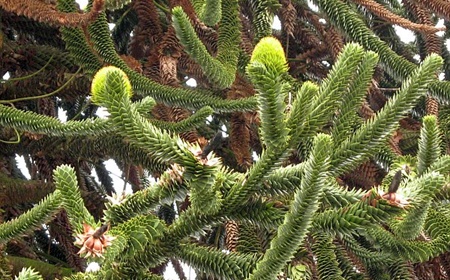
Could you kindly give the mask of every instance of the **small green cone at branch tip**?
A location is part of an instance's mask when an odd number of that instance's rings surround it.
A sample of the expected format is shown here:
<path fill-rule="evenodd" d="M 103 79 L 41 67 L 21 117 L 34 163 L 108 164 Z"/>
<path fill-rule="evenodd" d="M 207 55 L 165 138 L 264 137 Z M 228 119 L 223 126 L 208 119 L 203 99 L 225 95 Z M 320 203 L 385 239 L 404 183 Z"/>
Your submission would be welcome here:
<path fill-rule="evenodd" d="M 273 68 L 276 72 L 280 74 L 286 72 L 288 69 L 287 63 L 284 51 L 282 46 L 280 42 L 276 38 L 272 37 L 266 37 L 262 39 L 255 47 L 252 54 L 250 61 L 250 65 L 255 62 L 263 63 L 267 67 Z"/>
<path fill-rule="evenodd" d="M 26 267 L 28 268 L 23 267 L 21 271 L 19 273 L 14 279 L 17 280 L 43 280 L 43 277 L 36 271 L 31 267 Z"/>
<path fill-rule="evenodd" d="M 99 70 L 95 75 L 92 82 L 91 88 L 92 98 L 92 102 L 98 105 L 102 105 L 105 97 L 107 97 L 105 90 L 106 90 L 105 86 L 109 78 L 111 81 L 116 80 L 123 82 L 119 84 L 124 88 L 123 92 L 127 94 L 130 99 L 132 95 L 132 89 L 131 84 L 126 74 L 120 69 L 116 67 L 112 66 L 108 66 Z"/>

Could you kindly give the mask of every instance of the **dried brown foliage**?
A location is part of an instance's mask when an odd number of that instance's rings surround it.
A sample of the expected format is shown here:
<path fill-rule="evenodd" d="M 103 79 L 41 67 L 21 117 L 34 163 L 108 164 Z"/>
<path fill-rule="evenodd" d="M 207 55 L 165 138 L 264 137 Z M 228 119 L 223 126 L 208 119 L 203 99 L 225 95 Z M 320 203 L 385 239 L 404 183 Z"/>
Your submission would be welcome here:
<path fill-rule="evenodd" d="M 50 193 L 55 189 L 53 184 L 47 182 L 41 181 L 29 181 L 11 178 L 6 178 L 5 174 L 0 174 L 0 207 L 13 206 L 22 203 L 36 203 Z"/>
<path fill-rule="evenodd" d="M 381 180 L 384 175 L 381 169 L 375 162 L 371 161 L 367 161 L 352 171 L 344 175 L 342 178 L 348 185 L 364 189 L 369 189 L 380 184 Z"/>
<path fill-rule="evenodd" d="M 370 0 L 354 0 L 354 2 L 361 5 L 365 7 L 373 13 L 383 19 L 392 24 L 395 24 L 411 30 L 427 33 L 432 33 L 445 30 L 445 27 L 441 27 L 437 28 L 436 27 L 424 24 L 420 24 L 412 22 L 404 18 L 393 13 L 389 10 L 384 7 L 380 4 L 374 1 Z"/>
<path fill-rule="evenodd" d="M 419 23 L 431 26 L 433 23 L 431 20 L 431 12 L 416 2 L 408 0 L 404 0 L 403 3 L 405 6 L 417 20 Z M 436 34 L 432 33 L 427 33 L 421 35 L 425 43 L 425 47 L 428 53 L 435 53 L 440 54 L 441 52 L 442 40 Z"/>
<path fill-rule="evenodd" d="M 446 1 L 440 0 L 425 0 L 427 1 L 421 0 L 416 0 L 415 2 L 424 7 L 441 16 L 447 19 L 448 21 L 450 18 L 450 3 Z"/>
<path fill-rule="evenodd" d="M 228 221 L 225 223 L 226 239 L 225 243 L 227 249 L 232 252 L 236 251 L 237 243 L 238 245 L 239 233 L 239 226 L 237 222 L 233 221 Z"/>
<path fill-rule="evenodd" d="M 18 15 L 22 15 L 37 21 L 56 26 L 76 27 L 81 26 L 85 26 L 95 20 L 102 10 L 104 6 L 104 0 L 95 0 L 90 11 L 86 14 L 70 13 L 64 13 L 57 11 L 55 5 L 53 4 L 38 0 L 28 0 L 24 1 L 10 0 L 0 0 L 0 7 L 7 11 Z"/>
<path fill-rule="evenodd" d="M 337 29 L 333 28 L 334 27 L 330 27 L 327 29 L 324 40 L 328 43 L 326 44 L 334 60 L 336 60 L 337 57 L 340 52 L 344 46 L 344 40 L 342 36 Z"/>
<path fill-rule="evenodd" d="M 128 49 L 129 53 L 136 59 L 140 59 L 144 57 L 149 55 L 149 53 L 152 49 L 156 48 L 162 35 L 162 29 L 160 25 L 160 21 L 159 16 L 153 1 L 137 0 L 133 2 L 133 9 L 136 11 L 138 19 L 138 24 L 135 28 L 133 32 L 133 36 L 129 44 Z"/>
<path fill-rule="evenodd" d="M 438 101 L 434 98 L 430 96 L 427 96 L 426 101 L 426 111 L 428 115 L 433 115 L 438 116 L 439 112 L 439 105 Z"/>
<path fill-rule="evenodd" d="M 289 36 L 293 36 L 293 33 L 295 29 L 296 25 L 297 16 L 297 12 L 294 6 L 290 0 L 282 0 L 281 3 L 282 5 L 280 9 L 280 19 L 285 31 Z"/>
<path fill-rule="evenodd" d="M 245 169 L 251 165 L 252 159 L 250 148 L 250 139 L 251 135 L 250 128 L 254 118 L 253 113 L 245 112 L 235 112 L 237 113 L 232 113 L 230 121 L 231 126 L 230 137 L 230 147 L 234 154 L 238 164 Z M 253 87 L 242 76 L 238 75 L 235 81 L 227 95 L 227 99 L 237 99 L 254 95 L 255 91 Z"/>

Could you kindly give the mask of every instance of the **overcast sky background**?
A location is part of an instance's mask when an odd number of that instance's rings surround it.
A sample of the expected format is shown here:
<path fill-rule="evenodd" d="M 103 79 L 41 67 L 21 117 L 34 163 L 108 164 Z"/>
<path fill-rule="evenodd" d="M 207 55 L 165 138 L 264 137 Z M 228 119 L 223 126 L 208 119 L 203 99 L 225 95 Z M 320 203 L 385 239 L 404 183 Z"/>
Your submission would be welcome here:
<path fill-rule="evenodd" d="M 125 185 L 124 181 L 122 178 L 122 173 L 114 161 L 112 159 L 105 162 L 107 168 L 110 172 L 117 193 L 121 193 L 125 190 L 128 193 L 132 192 L 130 186 Z M 403 42 L 409 43 L 415 40 L 415 36 L 413 32 L 397 26 L 394 27 Z M 172 264 L 170 262 L 163 277 L 167 280 L 178 280 L 178 277 L 174 271 Z M 22 156 L 17 156 L 17 161 L 19 162 L 19 166 L 23 173 L 27 178 L 31 177 L 25 165 L 25 162 Z M 192 269 L 185 265 L 183 265 L 186 277 L 191 280 L 195 279 L 195 273 Z M 67 117 L 64 111 L 60 109 L 58 112 L 58 116 L 62 121 L 66 121 Z M 279 19 L 275 17 L 273 28 L 278 30 L 282 28 Z M 87 4 L 87 0 L 76 0 L 79 4 L 82 10 Z M 107 117 L 107 111 L 101 110 L 97 112 L 103 117 Z M 92 263 L 89 267 L 89 269 L 98 269 L 98 264 Z M 195 80 L 191 79 L 188 85 L 196 87 Z M 436 26 L 439 27 L 443 26 L 444 20 L 440 20 Z M 311 8 L 317 11 L 317 8 L 308 0 Z M 445 41 L 447 48 L 449 47 L 450 40 Z M 436 33 L 443 37 L 444 31 Z M 3 77 L 5 79 L 9 78 L 9 73 Z M 114 24 L 110 24 L 110 29 L 114 28 Z"/>

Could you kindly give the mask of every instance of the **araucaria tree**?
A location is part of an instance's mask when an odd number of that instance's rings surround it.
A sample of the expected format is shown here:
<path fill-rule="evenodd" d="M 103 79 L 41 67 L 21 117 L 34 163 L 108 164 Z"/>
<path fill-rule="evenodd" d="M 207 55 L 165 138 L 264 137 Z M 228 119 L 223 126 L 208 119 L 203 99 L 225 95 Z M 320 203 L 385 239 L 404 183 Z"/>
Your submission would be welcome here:
<path fill-rule="evenodd" d="M 441 0 L 313 0 L 92 0 L 82 11 L 74 0 L 0 0 L 0 51 L 1 55 L 0 128 L 0 279 L 162 279 L 166 267 L 171 264 L 180 279 L 187 279 L 181 264 L 187 264 L 200 279 L 450 279 L 450 54 L 445 43 L 450 36 L 450 4 Z M 122 185 L 113 184 L 107 161 L 114 160 L 122 171 Z M 394 25 L 411 30 L 415 40 L 408 44 L 399 39 Z M 31 178 L 25 177 L 16 160 L 22 155 Z M 100 269 L 86 272 L 88 263 L 98 262 Z M 280 20 L 281 29 L 273 27 L 274 18 Z M 64 111 L 67 121 L 57 118 Z M 129 192 L 122 192 L 123 185 L 129 186 Z"/>

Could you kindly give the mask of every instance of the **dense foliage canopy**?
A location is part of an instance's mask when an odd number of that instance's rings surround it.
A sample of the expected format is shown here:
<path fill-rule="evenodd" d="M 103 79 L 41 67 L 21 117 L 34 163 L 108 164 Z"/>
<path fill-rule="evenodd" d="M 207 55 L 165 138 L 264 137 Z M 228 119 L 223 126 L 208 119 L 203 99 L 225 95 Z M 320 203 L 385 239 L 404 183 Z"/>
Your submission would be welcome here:
<path fill-rule="evenodd" d="M 82 11 L 74 0 L 0 0 L 0 140 L 0 279 L 163 279 L 164 270 L 170 263 L 180 279 L 187 279 L 181 263 L 189 265 L 200 279 L 450 279 L 450 54 L 445 43 L 450 36 L 450 4 L 441 0 L 315 0 L 311 2 L 297 0 L 93 0 Z M 122 183 L 132 187 L 124 194 L 104 162 L 114 160 L 122 171 Z M 408 44 L 399 39 L 395 26 L 413 31 L 414 40 Z M 23 157 L 31 178 L 27 178 L 17 163 L 19 156 Z M 86 273 L 86 265 L 97 261 L 100 270 Z M 280 19 L 281 29 L 273 29 L 274 19 Z M 64 111 L 68 120 L 57 118 Z"/>

